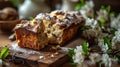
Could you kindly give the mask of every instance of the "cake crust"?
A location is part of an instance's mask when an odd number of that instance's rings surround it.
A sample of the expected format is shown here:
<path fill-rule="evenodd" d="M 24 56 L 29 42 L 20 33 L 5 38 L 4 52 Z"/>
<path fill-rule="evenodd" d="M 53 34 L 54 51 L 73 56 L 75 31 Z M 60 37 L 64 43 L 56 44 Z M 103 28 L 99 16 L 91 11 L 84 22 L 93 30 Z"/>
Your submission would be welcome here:
<path fill-rule="evenodd" d="M 73 38 L 76 34 L 78 29 L 79 28 L 85 24 L 85 19 L 81 16 L 79 12 L 75 11 L 71 12 L 63 11 L 54 11 L 50 13 L 41 13 L 37 15 L 35 19 L 37 20 L 41 19 L 39 20 L 42 20 L 45 27 L 45 31 L 43 31 L 47 34 L 48 38 L 48 43 L 53 44 L 63 45 L 68 41 Z"/>
<path fill-rule="evenodd" d="M 20 25 L 19 23 L 15 28 L 14 31 L 15 29 L 16 38 L 19 46 L 22 47 L 29 48 L 37 50 L 39 50 L 44 47 L 46 47 L 44 46 L 48 44 L 47 36 L 44 32 L 44 26 L 42 22 L 34 21 L 33 22 L 27 21 L 22 21 Z"/>
<path fill-rule="evenodd" d="M 15 30 L 14 28 L 15 32 L 17 41 L 18 41 L 18 45 L 21 47 L 25 47 L 33 49 L 39 50 L 49 43 L 50 44 L 60 45 L 64 45 L 75 36 L 76 36 L 78 29 L 85 24 L 85 19 L 81 16 L 79 12 L 73 11 L 74 12 L 58 11 L 54 11 L 50 13 L 41 13 L 35 17 L 35 19 L 31 21 L 22 21 L 20 24 L 16 25 Z"/>

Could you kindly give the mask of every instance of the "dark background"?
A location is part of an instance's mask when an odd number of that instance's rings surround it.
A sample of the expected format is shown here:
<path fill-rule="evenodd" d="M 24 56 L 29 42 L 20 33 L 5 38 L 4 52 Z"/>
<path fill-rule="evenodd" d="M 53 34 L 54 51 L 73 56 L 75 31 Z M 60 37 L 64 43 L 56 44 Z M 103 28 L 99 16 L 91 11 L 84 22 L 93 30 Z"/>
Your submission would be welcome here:
<path fill-rule="evenodd" d="M 110 5 L 111 6 L 111 10 L 116 12 L 119 13 L 120 11 L 120 0 L 93 0 L 95 4 L 95 8 L 93 9 L 98 10 L 99 10 L 101 5 L 105 5 L 106 6 Z M 6 7 L 12 7 L 16 8 L 17 11 L 17 7 L 15 7 L 11 2 L 11 0 L 0 0 L 0 9 L 2 9 Z M 54 10 L 55 9 L 55 5 L 58 3 L 62 4 L 62 0 L 45 0 L 46 4 L 52 9 L 50 10 Z"/>

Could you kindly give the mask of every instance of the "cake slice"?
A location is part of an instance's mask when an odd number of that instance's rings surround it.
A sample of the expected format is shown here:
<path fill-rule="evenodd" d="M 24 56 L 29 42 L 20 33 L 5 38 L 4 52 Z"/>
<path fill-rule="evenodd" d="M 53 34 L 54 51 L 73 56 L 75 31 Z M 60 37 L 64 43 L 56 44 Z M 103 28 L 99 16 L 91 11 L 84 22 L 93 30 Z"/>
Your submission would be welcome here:
<path fill-rule="evenodd" d="M 35 20 L 42 20 L 45 27 L 45 31 L 43 31 L 47 34 L 48 38 L 48 43 L 52 44 L 63 45 L 75 36 L 77 32 L 78 28 L 79 28 L 85 24 L 85 19 L 81 16 L 79 12 L 75 11 L 73 12 L 69 12 L 58 10 L 60 11 L 54 11 L 50 13 L 40 13 L 40 14 L 36 16 Z"/>
<path fill-rule="evenodd" d="M 15 29 L 13 30 L 15 30 L 16 38 L 17 41 L 19 46 L 22 47 L 31 48 L 32 49 L 39 50 L 44 47 L 44 46 L 48 44 L 47 36 L 44 32 L 44 28 L 45 28 L 42 22 L 43 21 L 38 20 L 34 21 L 36 20 L 32 21 L 22 21 L 20 24 L 16 25 Z"/>

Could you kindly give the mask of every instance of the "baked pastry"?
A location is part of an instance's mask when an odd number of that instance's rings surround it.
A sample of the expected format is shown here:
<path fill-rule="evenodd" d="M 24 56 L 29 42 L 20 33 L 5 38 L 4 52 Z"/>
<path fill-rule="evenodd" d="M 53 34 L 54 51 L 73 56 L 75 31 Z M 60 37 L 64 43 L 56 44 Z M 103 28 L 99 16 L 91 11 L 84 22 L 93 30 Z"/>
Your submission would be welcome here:
<path fill-rule="evenodd" d="M 19 24 L 17 24 L 14 30 L 15 30 L 15 33 L 18 44 L 20 47 L 33 48 L 31 49 L 39 50 L 44 47 L 44 46 L 48 44 L 47 36 L 44 32 L 44 26 L 42 22 L 40 20 L 36 21 L 35 20 L 33 21 L 23 21 Z"/>
<path fill-rule="evenodd" d="M 83 26 L 85 24 L 85 20 L 84 19 L 79 13 L 80 12 L 74 12 L 58 11 L 54 11 L 50 13 L 41 13 L 38 15 L 37 16 L 33 21 L 22 21 L 20 24 L 16 25 L 15 29 L 13 30 L 15 30 L 16 38 L 18 42 L 18 45 L 21 47 L 25 47 L 39 50 L 40 49 L 42 48 L 49 43 L 52 44 L 62 45 L 64 44 L 75 36 L 79 27 Z"/>
<path fill-rule="evenodd" d="M 69 12 L 58 10 L 60 11 L 54 11 L 50 13 L 42 13 L 38 14 L 35 18 L 35 20 L 42 20 L 45 27 L 45 31 L 43 31 L 47 34 L 48 38 L 48 43 L 53 44 L 57 44 L 62 45 L 64 44 L 76 35 L 78 28 L 84 25 L 85 23 L 85 19 L 81 16 L 79 12 L 75 11 L 73 12 Z"/>

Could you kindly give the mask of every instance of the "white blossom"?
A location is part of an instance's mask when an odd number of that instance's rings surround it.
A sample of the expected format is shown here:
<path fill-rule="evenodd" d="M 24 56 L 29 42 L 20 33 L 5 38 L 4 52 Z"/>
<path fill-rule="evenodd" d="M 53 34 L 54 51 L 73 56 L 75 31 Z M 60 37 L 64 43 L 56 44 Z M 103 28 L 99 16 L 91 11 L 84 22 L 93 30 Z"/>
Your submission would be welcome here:
<path fill-rule="evenodd" d="M 86 20 L 86 24 L 85 25 L 92 27 L 92 31 L 93 30 L 97 33 L 101 33 L 102 31 L 99 25 L 97 20 L 88 18 Z"/>
<path fill-rule="evenodd" d="M 92 0 L 90 1 L 86 1 L 86 3 L 80 10 L 81 15 L 86 19 L 89 17 L 94 15 L 94 9 L 93 11 L 94 4 Z"/>
<path fill-rule="evenodd" d="M 96 41 L 98 41 L 98 39 L 102 38 L 104 35 L 102 32 L 102 30 L 98 23 L 98 21 L 94 19 L 87 18 L 86 20 L 86 24 L 84 25 L 89 26 L 92 28 L 90 29 L 84 30 L 82 35 L 84 38 L 91 39 L 91 37 L 93 37 L 97 40 Z"/>
<path fill-rule="evenodd" d="M 98 45 L 101 49 L 103 52 L 107 52 L 108 48 L 109 50 L 107 43 L 104 44 L 104 40 L 102 39 L 100 39 L 98 43 Z"/>
<path fill-rule="evenodd" d="M 112 39 L 112 46 L 113 48 L 120 47 L 119 42 L 120 44 L 120 30 L 119 30 L 115 32 L 115 35 Z"/>
<path fill-rule="evenodd" d="M 112 17 L 110 18 L 111 22 L 110 25 L 111 27 L 116 29 L 120 29 L 120 14 L 116 17 Z"/>
<path fill-rule="evenodd" d="M 102 18 L 107 21 L 108 19 L 108 12 L 106 10 L 100 9 L 97 13 L 98 17 L 97 15 L 97 20 L 100 20 Z"/>
<path fill-rule="evenodd" d="M 103 54 L 102 57 L 101 61 L 102 59 L 102 63 L 106 64 L 105 65 L 105 67 L 111 67 L 112 63 L 111 59 L 108 54 Z"/>
<path fill-rule="evenodd" d="M 85 25 L 93 27 L 91 28 L 93 29 L 98 26 L 98 22 L 97 21 L 93 19 L 87 18 L 86 20 L 86 24 Z"/>
<path fill-rule="evenodd" d="M 82 46 L 80 45 L 81 46 L 77 46 L 75 50 L 74 49 L 75 55 L 72 57 L 74 62 L 80 64 L 82 64 L 84 60 L 85 56 L 83 54 Z"/>
<path fill-rule="evenodd" d="M 2 65 L 2 59 L 0 59 L 0 65 Z"/>
<path fill-rule="evenodd" d="M 95 53 L 91 53 L 89 57 L 91 61 L 91 64 L 95 64 L 96 62 L 100 61 L 101 56 L 99 55 L 101 54 Z"/>

